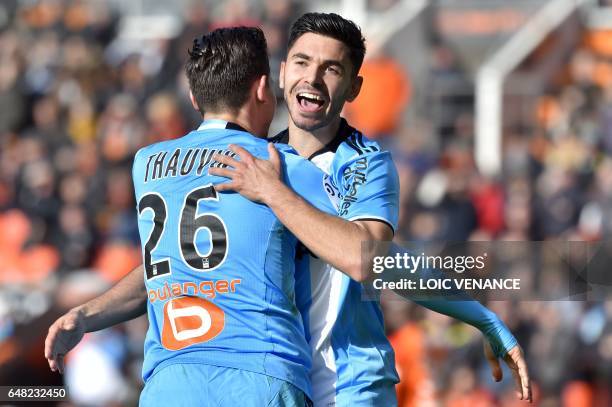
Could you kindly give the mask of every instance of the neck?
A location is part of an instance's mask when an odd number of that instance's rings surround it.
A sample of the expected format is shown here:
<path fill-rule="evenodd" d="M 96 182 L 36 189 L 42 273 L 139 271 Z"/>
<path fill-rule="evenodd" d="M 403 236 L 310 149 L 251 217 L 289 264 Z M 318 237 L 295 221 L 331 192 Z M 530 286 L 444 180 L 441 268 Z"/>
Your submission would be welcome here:
<path fill-rule="evenodd" d="M 341 120 L 340 115 L 330 123 L 323 127 L 310 131 L 298 128 L 290 118 L 288 127 L 289 133 L 289 144 L 303 157 L 307 158 L 327 145 L 333 140 L 337 133 L 340 126 Z"/>
<path fill-rule="evenodd" d="M 235 113 L 231 112 L 208 112 L 203 115 L 203 120 L 221 120 L 234 123 L 242 127 L 250 133 L 258 137 L 263 138 L 267 138 L 267 130 L 261 128 L 255 124 L 253 120 L 251 120 L 250 115 L 245 109 L 241 109 Z"/>

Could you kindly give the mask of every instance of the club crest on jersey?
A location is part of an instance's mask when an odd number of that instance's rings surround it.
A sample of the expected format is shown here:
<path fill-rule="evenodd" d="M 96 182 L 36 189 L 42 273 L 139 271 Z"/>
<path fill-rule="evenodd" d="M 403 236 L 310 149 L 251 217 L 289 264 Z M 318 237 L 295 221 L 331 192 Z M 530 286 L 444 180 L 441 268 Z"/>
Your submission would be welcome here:
<path fill-rule="evenodd" d="M 338 189 L 335 185 L 332 179 L 328 174 L 323 177 L 323 187 L 326 192 L 328 197 L 336 209 L 337 209 L 339 205 L 342 198 L 341 194 L 340 194 Z"/>

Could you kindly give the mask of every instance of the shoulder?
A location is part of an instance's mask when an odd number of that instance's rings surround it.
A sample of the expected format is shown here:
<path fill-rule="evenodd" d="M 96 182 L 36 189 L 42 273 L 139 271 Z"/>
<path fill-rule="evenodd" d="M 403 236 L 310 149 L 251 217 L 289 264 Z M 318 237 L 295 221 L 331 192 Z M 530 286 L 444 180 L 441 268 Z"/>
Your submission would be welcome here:
<path fill-rule="evenodd" d="M 141 167 L 146 165 L 150 161 L 159 153 L 162 151 L 168 151 L 170 148 L 168 144 L 171 141 L 162 141 L 145 146 L 139 149 L 135 154 L 133 162 L 133 170 L 136 171 Z"/>
<path fill-rule="evenodd" d="M 158 152 L 163 149 L 163 143 L 166 143 L 164 142 L 160 142 L 152 144 L 143 147 L 138 150 L 135 154 L 134 161 L 135 164 L 139 161 L 149 156 Z"/>
<path fill-rule="evenodd" d="M 288 157 L 290 157 L 289 159 L 293 160 L 298 159 L 305 161 L 307 161 L 306 160 L 302 158 L 294 148 L 289 145 L 285 144 L 275 144 L 274 146 L 281 155 Z"/>
<path fill-rule="evenodd" d="M 359 130 L 351 126 L 344 120 L 342 124 L 344 134 L 336 150 L 333 166 L 338 169 L 347 165 L 360 159 L 367 158 L 367 160 L 391 160 L 390 153 L 382 149 L 378 142 L 370 139 Z"/>
<path fill-rule="evenodd" d="M 344 141 L 340 144 L 339 149 L 345 150 L 346 154 L 355 155 L 363 155 L 382 151 L 380 145 L 375 141 L 370 139 L 361 132 L 355 128 L 351 128 L 351 132 L 347 136 Z"/>
<path fill-rule="evenodd" d="M 355 165 L 364 165 L 370 167 L 374 165 L 386 167 L 394 167 L 392 157 L 389 151 L 382 149 L 378 142 L 372 140 L 367 137 L 357 129 L 351 128 L 351 131 L 338 147 L 334 158 L 333 167 L 336 172 L 343 172 L 347 167 L 351 167 Z"/>
<path fill-rule="evenodd" d="M 361 155 L 373 152 L 380 151 L 381 149 L 377 142 L 371 140 L 367 137 L 359 130 L 350 125 L 344 118 L 342 118 L 339 131 L 341 135 L 339 140 L 341 141 L 338 147 L 338 152 L 347 155 Z"/>
<path fill-rule="evenodd" d="M 284 170 L 287 177 L 286 181 L 292 184 L 295 183 L 306 182 L 313 179 L 321 179 L 324 174 L 314 163 L 302 157 L 290 147 L 280 152 L 281 158 L 284 164 Z"/>
<path fill-rule="evenodd" d="M 314 164 L 300 156 L 298 153 L 289 146 L 286 148 L 279 149 L 279 145 L 274 146 L 277 148 L 286 166 L 288 171 L 311 171 L 312 169 L 319 170 Z"/>

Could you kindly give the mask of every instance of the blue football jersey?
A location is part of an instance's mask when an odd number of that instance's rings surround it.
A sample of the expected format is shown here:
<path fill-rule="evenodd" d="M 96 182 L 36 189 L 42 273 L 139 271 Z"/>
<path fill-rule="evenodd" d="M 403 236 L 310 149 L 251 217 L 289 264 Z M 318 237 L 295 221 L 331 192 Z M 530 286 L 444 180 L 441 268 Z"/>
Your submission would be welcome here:
<path fill-rule="evenodd" d="M 311 360 L 302 320 L 295 301 L 295 261 L 296 239 L 279 221 L 267 206 L 249 201 L 236 193 L 218 193 L 213 185 L 226 179 L 208 175 L 208 168 L 221 165 L 211 159 L 214 153 L 234 155 L 228 148 L 229 144 L 240 145 L 257 157 L 268 158 L 267 141 L 253 136 L 234 124 L 216 120 L 207 120 L 198 129 L 179 139 L 161 142 L 141 149 L 136 155 L 133 167 L 133 177 L 137 203 L 139 231 L 142 243 L 148 304 L 149 329 L 146 336 L 143 375 L 145 381 L 162 367 L 177 363 L 197 363 L 241 369 L 267 375 L 288 381 L 310 395 L 309 371 Z M 285 182 L 312 205 L 329 213 L 336 212 L 324 187 L 324 174 L 311 163 L 301 158 L 291 148 L 279 146 L 282 160 Z"/>
<path fill-rule="evenodd" d="M 307 336 L 313 357 L 311 374 L 314 406 L 328 406 L 371 405 L 372 400 L 379 405 L 386 405 L 384 401 L 385 395 L 377 393 L 381 383 L 392 384 L 385 387 L 389 399 L 395 398 L 392 383 L 398 381 L 393 350 L 385 335 L 383 318 L 379 302 L 362 300 L 362 286 L 330 265 L 313 256 L 305 255 L 298 261 L 296 289 L 298 307 L 302 313 Z M 343 119 L 336 137 L 324 148 L 308 158 L 327 174 L 325 182 L 340 216 L 348 220 L 370 220 L 384 222 L 394 230 L 397 226 L 399 207 L 399 182 L 397 172 L 389 152 L 383 151 L 377 143 L 366 138 Z M 280 144 L 288 142 L 288 134 L 285 130 L 271 140 Z"/>

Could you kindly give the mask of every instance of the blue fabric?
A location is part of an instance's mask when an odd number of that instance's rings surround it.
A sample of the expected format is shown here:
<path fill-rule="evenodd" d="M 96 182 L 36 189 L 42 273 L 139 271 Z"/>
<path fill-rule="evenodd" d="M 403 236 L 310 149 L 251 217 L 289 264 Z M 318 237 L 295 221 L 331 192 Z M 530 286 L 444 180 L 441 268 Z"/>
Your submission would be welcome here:
<path fill-rule="evenodd" d="M 398 381 L 394 360 L 394 352 L 385 335 L 383 316 L 378 301 L 363 301 L 363 286 L 345 275 L 318 260 L 306 255 L 298 264 L 296 290 L 297 302 L 307 328 L 307 336 L 313 352 L 314 366 L 311 376 L 315 406 L 334 403 L 338 406 L 361 405 L 365 406 L 396 405 L 394 384 Z M 346 220 L 372 220 L 386 223 L 393 230 L 397 227 L 399 207 L 399 183 L 396 169 L 389 153 L 381 150 L 376 142 L 369 140 L 356 130 L 343 121 L 336 139 L 330 143 L 336 147 L 325 149 L 311 160 L 326 172 L 331 189 L 337 192 L 334 201 L 338 208 L 338 214 Z"/>
<path fill-rule="evenodd" d="M 348 220 L 371 219 L 383 221 L 394 230 L 396 229 L 399 215 L 399 181 L 396 169 L 389 152 L 385 151 L 374 151 L 361 154 L 357 154 L 344 143 L 339 146 L 331 168 L 331 176 L 335 184 L 339 187 L 341 195 L 341 201 L 338 208 L 338 215 Z M 367 145 L 375 143 L 368 140 Z"/>
<path fill-rule="evenodd" d="M 294 264 L 296 239 L 277 219 L 267 206 L 251 202 L 236 193 L 216 193 L 211 185 L 228 180 L 208 175 L 208 168 L 219 164 L 211 160 L 214 151 L 229 155 L 228 144 L 240 145 L 258 157 L 268 158 L 267 142 L 238 129 L 230 129 L 224 121 L 210 121 L 180 139 L 161 142 L 141 149 L 134 158 L 133 175 L 137 203 L 139 230 L 147 267 L 147 242 L 151 260 L 144 277 L 149 298 L 148 306 L 149 328 L 146 336 L 143 377 L 146 381 L 158 368 L 175 363 L 201 363 L 247 370 L 286 380 L 310 395 L 308 373 L 311 359 L 300 315 L 295 303 L 295 285 Z M 331 213 L 336 212 L 323 188 L 323 173 L 288 147 L 280 147 L 285 180 L 299 194 L 316 207 Z"/>
<path fill-rule="evenodd" d="M 373 381 L 368 383 L 364 381 L 358 382 L 353 385 L 340 389 L 337 393 L 335 407 L 378 407 L 382 406 L 389 407 L 394 407 L 398 405 L 395 387 L 396 381 L 390 378 Z"/>
<path fill-rule="evenodd" d="M 220 407 L 224 406 L 231 407 L 239 406 L 244 407 L 303 407 L 307 405 L 307 399 L 304 392 L 288 382 L 269 376 L 243 370 L 193 363 L 195 364 L 173 364 L 158 371 L 147 381 L 140 397 L 139 407 L 175 406 L 180 407 Z"/>

